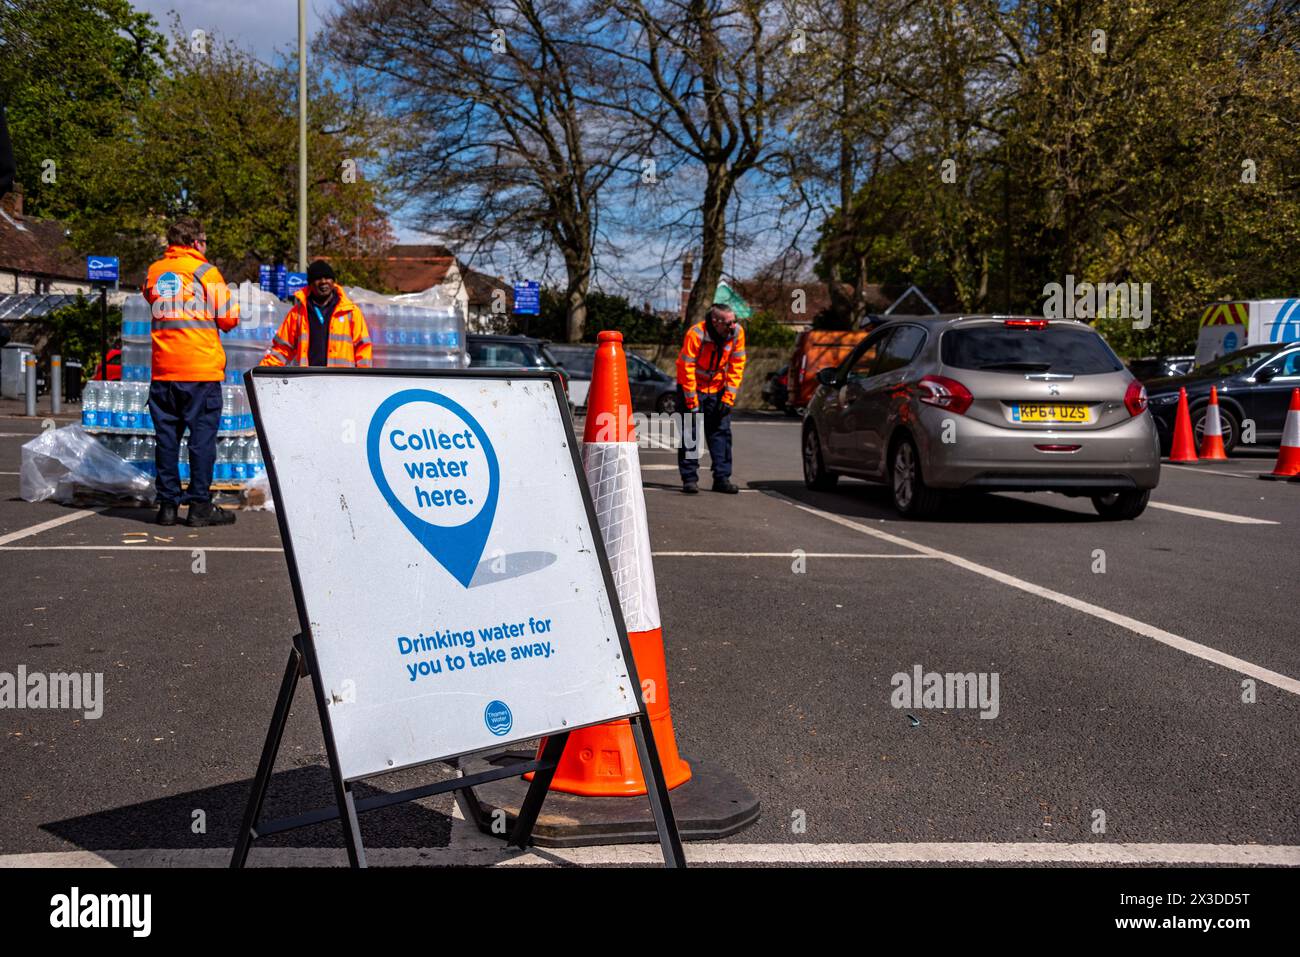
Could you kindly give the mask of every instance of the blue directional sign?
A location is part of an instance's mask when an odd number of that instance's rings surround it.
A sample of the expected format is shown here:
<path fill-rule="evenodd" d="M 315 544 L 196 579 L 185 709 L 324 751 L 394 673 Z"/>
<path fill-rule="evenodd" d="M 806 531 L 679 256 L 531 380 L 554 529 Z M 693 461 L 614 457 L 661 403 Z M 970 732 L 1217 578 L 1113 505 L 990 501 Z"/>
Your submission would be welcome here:
<path fill-rule="evenodd" d="M 87 259 L 87 275 L 88 281 L 117 282 L 119 278 L 119 259 L 115 257 L 90 255 Z"/>
<path fill-rule="evenodd" d="M 287 272 L 286 277 L 284 295 L 285 299 L 291 297 L 300 289 L 307 285 L 307 274 L 304 272 Z"/>
<path fill-rule="evenodd" d="M 514 313 L 525 315 L 540 315 L 540 284 L 534 280 L 514 283 Z"/>
<path fill-rule="evenodd" d="M 273 291 L 274 282 L 273 277 L 273 267 L 268 264 L 259 264 L 259 287 L 263 290 L 269 292 Z"/>

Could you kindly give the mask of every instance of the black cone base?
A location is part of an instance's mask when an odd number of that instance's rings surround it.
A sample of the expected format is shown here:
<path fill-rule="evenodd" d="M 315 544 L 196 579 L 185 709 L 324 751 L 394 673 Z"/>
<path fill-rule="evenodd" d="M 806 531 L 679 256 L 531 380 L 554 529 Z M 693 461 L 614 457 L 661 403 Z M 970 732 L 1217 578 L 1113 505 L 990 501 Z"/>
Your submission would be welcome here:
<path fill-rule="evenodd" d="M 547 795 L 532 834 L 532 843 L 540 847 L 564 848 L 631 843 L 654 843 L 658 840 L 647 797 L 585 797 L 552 790 Z M 758 820 L 760 810 L 758 798 L 737 778 L 725 770 L 687 758 L 693 774 L 689 781 L 668 792 L 680 835 L 685 842 L 719 839 L 734 834 Z M 506 811 L 509 832 L 530 783 L 520 778 L 510 778 L 478 786 L 473 789 L 482 813 L 482 830 L 491 834 L 492 813 L 498 809 Z M 485 757 L 475 756 L 460 761 L 465 775 L 534 759 L 534 752 L 513 751 Z"/>

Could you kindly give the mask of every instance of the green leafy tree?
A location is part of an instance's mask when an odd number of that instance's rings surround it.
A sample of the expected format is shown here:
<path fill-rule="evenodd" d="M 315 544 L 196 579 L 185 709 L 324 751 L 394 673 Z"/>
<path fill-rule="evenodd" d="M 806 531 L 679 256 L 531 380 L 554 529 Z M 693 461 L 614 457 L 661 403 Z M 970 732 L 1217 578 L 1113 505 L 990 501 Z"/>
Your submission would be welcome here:
<path fill-rule="evenodd" d="M 166 42 L 151 15 L 135 11 L 127 0 L 0 0 L 0 96 L 7 104 L 7 117 L 15 153 L 18 181 L 24 188 L 26 209 L 34 215 L 61 218 L 93 214 L 114 201 L 98 189 L 103 184 L 94 176 L 102 144 L 130 136 L 133 115 L 147 102 L 162 73 Z"/>

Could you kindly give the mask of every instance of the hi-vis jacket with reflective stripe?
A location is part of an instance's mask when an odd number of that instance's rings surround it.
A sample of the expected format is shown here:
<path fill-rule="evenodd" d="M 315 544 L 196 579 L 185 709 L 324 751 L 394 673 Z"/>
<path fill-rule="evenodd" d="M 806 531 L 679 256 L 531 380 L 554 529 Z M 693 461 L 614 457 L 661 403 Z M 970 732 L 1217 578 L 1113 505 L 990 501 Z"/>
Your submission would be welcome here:
<path fill-rule="evenodd" d="M 327 366 L 333 366 L 368 368 L 372 366 L 372 346 L 365 320 L 360 308 L 348 298 L 341 287 L 336 286 L 338 299 L 328 323 Z M 294 294 L 294 303 L 274 338 L 270 348 L 259 364 L 270 366 L 282 366 L 296 360 L 297 366 L 309 365 L 309 337 L 314 327 L 319 329 L 319 323 L 314 324 L 309 320 L 308 289 L 304 288 Z"/>
<path fill-rule="evenodd" d="M 676 364 L 678 384 L 683 388 L 688 409 L 698 408 L 698 394 L 710 395 L 720 393 L 723 404 L 733 405 L 742 381 L 746 360 L 744 331 L 738 323 L 734 325 L 728 338 L 719 346 L 706 330 L 704 320 L 688 328 Z"/>
<path fill-rule="evenodd" d="M 228 332 L 238 324 L 239 310 L 220 273 L 196 248 L 169 245 L 163 259 L 151 264 L 142 291 L 152 311 L 152 379 L 158 381 L 206 382 L 224 380 L 226 359 L 217 329 Z"/>

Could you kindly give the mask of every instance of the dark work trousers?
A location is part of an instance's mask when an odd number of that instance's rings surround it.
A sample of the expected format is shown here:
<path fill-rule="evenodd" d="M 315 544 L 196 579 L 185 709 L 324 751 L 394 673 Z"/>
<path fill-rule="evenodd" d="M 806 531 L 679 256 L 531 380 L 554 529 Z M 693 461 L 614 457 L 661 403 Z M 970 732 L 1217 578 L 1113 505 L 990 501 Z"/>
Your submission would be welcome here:
<path fill-rule="evenodd" d="M 205 382 L 153 381 L 150 386 L 149 405 L 156 432 L 156 487 L 159 503 L 186 504 L 211 501 L 210 489 L 216 456 L 216 444 L 222 408 L 222 385 L 221 381 Z M 179 471 L 179 448 L 187 425 L 190 431 L 188 443 L 190 471 L 189 485 L 182 499 Z"/>
<path fill-rule="evenodd" d="M 683 410 L 683 440 L 678 450 L 678 464 L 683 484 L 698 483 L 698 465 L 703 443 L 706 441 L 711 460 L 714 481 L 729 479 L 732 472 L 732 438 L 730 409 L 724 406 L 718 395 L 699 395 L 700 406 L 698 411 L 703 413 L 704 436 L 698 435 L 698 416 L 686 409 L 684 392 L 678 387 L 678 407 Z M 693 452 L 689 455 L 687 445 L 693 445 Z"/>

